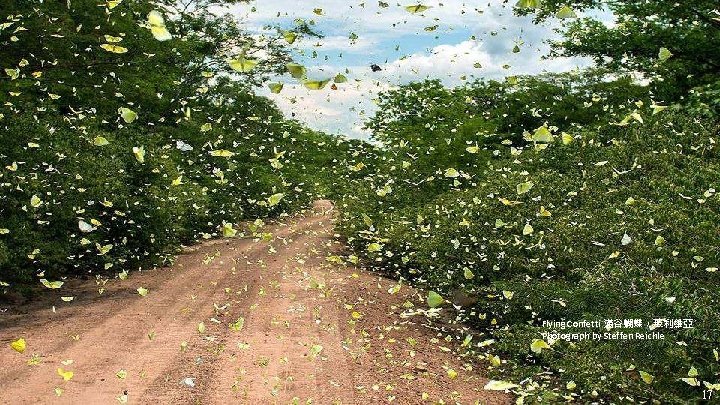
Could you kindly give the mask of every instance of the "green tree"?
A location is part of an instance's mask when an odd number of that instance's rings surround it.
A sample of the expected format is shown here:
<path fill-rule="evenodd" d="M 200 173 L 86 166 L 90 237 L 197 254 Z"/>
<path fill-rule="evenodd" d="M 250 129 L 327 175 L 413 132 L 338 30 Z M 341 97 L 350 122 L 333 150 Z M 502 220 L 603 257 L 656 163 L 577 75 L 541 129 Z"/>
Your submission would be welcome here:
<path fill-rule="evenodd" d="M 589 56 L 598 64 L 617 72 L 636 72 L 644 74 L 650 80 L 658 98 L 662 100 L 676 100 L 686 95 L 689 89 L 714 82 L 720 72 L 720 22 L 717 1 L 711 0 L 683 1 L 607 0 L 549 0 L 540 2 L 538 9 L 526 8 L 518 9 L 521 14 L 536 12 L 537 21 L 558 17 L 569 8 L 576 12 L 591 10 L 609 11 L 614 19 L 611 25 L 595 17 L 571 18 L 562 31 L 565 38 L 553 42 L 552 56 Z"/>
<path fill-rule="evenodd" d="M 249 32 L 221 8 L 238 1 L 189 0 L 185 1 L 111 0 L 103 3 L 93 0 L 49 1 L 11 0 L 0 4 L 0 13 L 7 17 L 0 25 L 0 145 L 0 250 L 0 282 L 31 282 L 41 275 L 48 277 L 85 273 L 102 274 L 169 262 L 180 244 L 221 234 L 220 226 L 248 218 L 272 216 L 305 204 L 333 179 L 331 161 L 345 150 L 331 136 L 306 130 L 296 123 L 285 119 L 275 104 L 252 91 L 272 74 L 283 73 L 290 58 L 286 39 L 281 35 L 264 36 Z M 295 30 L 301 35 L 315 35 L 303 22 L 296 22 Z M 278 204 L 268 204 L 268 196 L 283 194 Z M 237 68 L 241 59 L 254 63 Z"/>
<path fill-rule="evenodd" d="M 87 116 L 117 117 L 117 108 L 131 106 L 140 114 L 144 123 L 169 118 L 170 111 L 179 115 L 187 109 L 188 104 L 210 95 L 208 89 L 214 77 L 223 74 L 240 75 L 248 86 L 262 83 L 269 73 L 280 73 L 290 57 L 280 37 L 258 37 L 244 30 L 232 16 L 220 13 L 210 13 L 209 9 L 232 3 L 203 0 L 181 2 L 136 0 L 112 1 L 99 5 L 93 0 L 76 0 L 69 2 L 44 2 L 40 8 L 33 1 L 11 0 L 0 5 L 0 13 L 9 17 L 0 27 L 0 64 L 4 71 L 0 83 L 0 99 L 10 111 L 57 110 L 66 115 L 81 113 Z M 253 58 L 263 51 L 263 60 L 250 72 L 235 72 L 228 63 L 228 59 L 242 57 Z M 149 17 L 150 12 L 158 13 L 169 34 L 166 38 L 155 39 Z"/>
<path fill-rule="evenodd" d="M 672 1 L 622 0 L 543 0 L 537 9 L 529 8 L 518 8 L 520 14 L 537 13 L 537 22 L 557 17 L 569 7 L 575 12 L 593 10 L 610 11 L 615 21 L 610 25 L 595 17 L 589 16 L 570 20 L 562 31 L 565 38 L 552 42 L 553 50 L 551 56 L 589 56 L 599 65 L 610 69 L 615 72 L 641 73 L 652 81 L 652 87 L 660 100 L 674 101 L 686 95 L 689 89 L 715 82 L 720 72 L 720 19 L 717 0 Z"/>
<path fill-rule="evenodd" d="M 482 113 L 487 119 L 497 122 L 497 131 L 517 143 L 521 141 L 523 132 L 533 130 L 545 124 L 556 126 L 562 131 L 574 131 L 591 126 L 605 125 L 613 121 L 621 121 L 629 108 L 635 107 L 634 103 L 640 101 L 647 102 L 651 101 L 647 88 L 634 83 L 633 79 L 628 76 L 617 77 L 613 80 L 608 80 L 608 71 L 604 69 L 591 69 L 561 73 L 547 73 L 535 76 L 519 76 L 516 84 L 511 84 L 506 81 L 480 81 L 469 84 L 464 90 L 465 94 L 472 99 L 478 114 Z"/>

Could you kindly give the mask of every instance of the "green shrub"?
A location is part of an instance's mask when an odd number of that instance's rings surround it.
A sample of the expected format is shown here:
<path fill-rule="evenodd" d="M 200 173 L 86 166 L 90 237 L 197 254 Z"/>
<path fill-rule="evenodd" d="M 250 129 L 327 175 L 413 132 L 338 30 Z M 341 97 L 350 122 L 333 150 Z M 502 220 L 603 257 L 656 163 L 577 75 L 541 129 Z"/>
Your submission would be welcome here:
<path fill-rule="evenodd" d="M 621 396 L 676 403 L 699 397 L 702 387 L 694 387 L 682 381 L 692 366 L 699 372 L 698 380 L 714 383 L 719 369 L 713 350 L 720 350 L 720 310 L 716 267 L 720 266 L 720 202 L 716 190 L 720 190 L 720 152 L 717 143 L 720 125 L 712 119 L 691 119 L 682 112 L 670 112 L 649 120 L 646 124 L 580 132 L 569 146 L 557 141 L 544 150 L 535 150 L 533 144 L 517 145 L 515 156 L 506 145 L 480 170 L 463 177 L 449 179 L 435 173 L 435 181 L 449 189 L 425 201 L 408 183 L 394 182 L 392 196 L 382 197 L 373 192 L 383 175 L 381 171 L 356 182 L 366 187 L 345 198 L 340 229 L 371 264 L 450 297 L 470 297 L 462 311 L 467 320 L 498 342 L 478 353 L 498 355 L 507 361 L 493 369 L 493 376 L 524 382 L 537 373 L 553 373 L 538 379 L 543 396 L 581 394 L 580 398 L 617 400 Z M 695 320 L 694 329 L 663 329 L 666 340 L 635 342 L 602 341 L 571 344 L 559 342 L 540 354 L 530 352 L 530 342 L 541 337 L 542 321 L 573 320 L 643 319 L 647 324 L 657 317 Z M 638 377 L 638 369 L 656 377 L 651 387 Z M 518 184 L 533 183 L 528 193 L 518 193 Z M 371 242 L 383 246 L 377 253 L 366 250 Z M 565 384 L 572 380 L 578 386 L 571 391 Z"/>
<path fill-rule="evenodd" d="M 131 125 L 106 131 L 102 123 L 79 128 L 69 125 L 52 112 L 42 116 L 20 115 L 1 122 L 0 141 L 4 146 L 0 156 L 3 166 L 0 188 L 0 227 L 9 232 L 0 236 L 0 282 L 37 282 L 37 274 L 50 279 L 73 275 L 106 274 L 169 263 L 180 246 L 203 238 L 222 235 L 221 228 L 224 222 L 235 223 L 245 219 L 274 216 L 308 204 L 313 195 L 317 168 L 309 170 L 306 165 L 328 165 L 312 155 L 323 150 L 317 144 L 330 145 L 333 139 L 321 134 L 306 134 L 296 127 L 280 121 L 270 126 L 271 131 L 288 132 L 287 140 L 275 142 L 277 150 L 285 149 L 292 159 L 285 159 L 284 167 L 274 168 L 269 161 L 278 152 L 264 148 L 265 137 L 244 135 L 220 126 L 213 129 L 222 141 L 211 145 L 197 140 L 198 126 L 183 122 L 177 127 L 159 126 L 151 130 Z M 260 133 L 268 130 L 266 124 L 248 121 L 247 131 Z M 174 146 L 177 139 L 192 144 L 193 150 L 181 151 Z M 277 205 L 269 207 L 266 200 L 277 192 L 284 195 Z M 229 157 L 212 156 L 210 151 L 226 148 L 234 154 Z M 144 147 L 142 163 L 133 152 L 133 147 Z M 100 136 L 108 143 L 101 146 L 94 144 Z M 82 222 L 93 230 L 84 233 L 80 228 Z M 36 208 L 31 203 L 34 195 L 41 202 Z M 296 143 L 291 134 L 302 140 Z"/>

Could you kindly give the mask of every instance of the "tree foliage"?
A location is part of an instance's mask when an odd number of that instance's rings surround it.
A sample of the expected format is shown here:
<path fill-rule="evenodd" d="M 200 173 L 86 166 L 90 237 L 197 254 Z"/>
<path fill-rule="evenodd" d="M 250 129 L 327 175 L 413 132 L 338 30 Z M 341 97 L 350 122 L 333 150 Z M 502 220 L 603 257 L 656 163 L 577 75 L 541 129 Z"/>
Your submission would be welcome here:
<path fill-rule="evenodd" d="M 272 102 L 253 93 L 253 86 L 265 82 L 269 74 L 282 72 L 290 58 L 281 36 L 259 36 L 245 31 L 236 19 L 217 10 L 230 3 L 201 0 L 184 2 L 136 0 L 45 2 L 14 0 L 0 5 L 0 13 L 9 17 L 0 26 L 0 58 L 3 76 L 0 80 L 0 133 L 2 170 L 0 176 L 0 281 L 31 283 L 40 278 L 95 274 L 100 276 L 170 262 L 181 244 L 224 234 L 225 224 L 237 224 L 240 220 L 277 215 L 293 207 L 302 206 L 317 195 L 328 191 L 332 175 L 330 163 L 344 146 L 341 141 L 287 120 Z M 250 70 L 237 72 L 229 61 L 240 58 L 255 58 L 260 62 Z"/>
<path fill-rule="evenodd" d="M 720 71 L 720 17 L 717 2 L 712 0 L 686 1 L 609 0 L 584 0 L 574 1 L 544 0 L 537 9 L 528 8 L 519 10 L 521 14 L 535 13 L 538 21 L 554 18 L 563 7 L 568 6 L 577 11 L 595 11 L 583 17 L 569 20 L 562 32 L 563 38 L 553 43 L 553 56 L 589 56 L 599 65 L 610 69 L 615 72 L 638 72 L 650 79 L 657 97 L 662 100 L 670 101 L 686 95 L 689 89 L 715 82 Z M 603 18 L 596 17 L 598 9 Z"/>

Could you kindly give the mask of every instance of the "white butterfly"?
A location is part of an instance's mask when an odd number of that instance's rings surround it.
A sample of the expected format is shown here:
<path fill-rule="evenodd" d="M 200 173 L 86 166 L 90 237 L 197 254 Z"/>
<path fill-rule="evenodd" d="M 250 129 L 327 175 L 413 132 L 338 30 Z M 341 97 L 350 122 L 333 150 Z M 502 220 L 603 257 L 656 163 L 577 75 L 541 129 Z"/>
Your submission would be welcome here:
<path fill-rule="evenodd" d="M 78 226 L 81 232 L 87 233 L 91 232 L 96 229 L 90 224 L 82 220 L 81 219 L 78 223 Z"/>
<path fill-rule="evenodd" d="M 184 141 L 179 140 L 177 141 L 176 142 L 176 148 L 179 150 L 184 152 L 191 151 L 194 149 L 192 146 L 184 142 Z"/>

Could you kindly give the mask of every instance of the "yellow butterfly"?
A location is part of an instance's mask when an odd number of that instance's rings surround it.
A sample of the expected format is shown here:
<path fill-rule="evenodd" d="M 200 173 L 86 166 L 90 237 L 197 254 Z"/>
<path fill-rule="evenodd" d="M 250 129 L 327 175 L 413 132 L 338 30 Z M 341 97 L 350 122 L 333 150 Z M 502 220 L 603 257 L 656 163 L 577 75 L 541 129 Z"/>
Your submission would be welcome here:
<path fill-rule="evenodd" d="M 111 43 L 115 43 L 120 42 L 124 39 L 121 37 L 117 37 L 109 35 L 104 35 L 104 38 L 106 42 Z"/>
<path fill-rule="evenodd" d="M 165 25 L 164 18 L 158 11 L 152 10 L 148 15 L 148 23 L 150 27 L 151 32 L 155 38 L 159 41 L 165 41 L 173 38 L 167 29 Z"/>
<path fill-rule="evenodd" d="M 258 65 L 258 60 L 246 59 L 242 57 L 238 59 L 232 59 L 228 60 L 230 67 L 236 71 L 246 73 L 251 71 Z"/>
<path fill-rule="evenodd" d="M 570 6 L 566 5 L 565 5 L 556 13 L 556 17 L 560 19 L 568 19 L 577 18 L 577 14 L 575 12 Z"/>
<path fill-rule="evenodd" d="M 281 34 L 288 44 L 293 44 L 296 40 L 298 36 L 296 32 L 290 31 L 281 31 Z"/>
<path fill-rule="evenodd" d="M 124 107 L 118 108 L 118 112 L 126 123 L 132 123 L 138 117 L 137 113 L 128 108 Z"/>
<path fill-rule="evenodd" d="M 283 83 L 269 83 L 268 86 L 271 92 L 272 93 L 277 94 L 281 92 L 284 86 Z"/>
<path fill-rule="evenodd" d="M 26 349 L 26 343 L 25 339 L 21 338 L 14 341 L 10 344 L 11 348 L 18 352 L 19 353 L 23 353 Z"/>
<path fill-rule="evenodd" d="M 531 351 L 535 353 L 540 353 L 544 349 L 550 349 L 551 347 L 548 343 L 541 339 L 533 339 L 533 340 L 530 346 L 531 347 Z"/>
<path fill-rule="evenodd" d="M 141 147 L 133 147 L 132 151 L 135 156 L 135 157 L 138 162 L 142 163 L 144 162 L 145 152 L 144 146 L 139 146 Z"/>
<path fill-rule="evenodd" d="M 72 371 L 67 371 L 62 368 L 58 368 L 57 371 L 58 375 L 62 377 L 64 381 L 68 381 L 73 378 L 74 374 Z"/>
<path fill-rule="evenodd" d="M 40 279 L 40 281 L 46 288 L 53 289 L 57 289 L 61 288 L 64 283 L 65 282 L 59 281 L 55 281 L 51 282 L 46 279 Z"/>
<path fill-rule="evenodd" d="M 211 156 L 218 157 L 230 157 L 234 156 L 234 153 L 228 150 L 214 150 L 209 152 Z"/>
<path fill-rule="evenodd" d="M 551 131 L 547 127 L 543 126 L 536 130 L 532 136 L 531 140 L 535 142 L 546 143 L 551 143 L 554 141 L 554 137 Z"/>
<path fill-rule="evenodd" d="M 101 44 L 100 47 L 105 50 L 112 53 L 122 54 L 127 52 L 129 50 L 126 48 L 118 45 L 108 44 Z"/>
<path fill-rule="evenodd" d="M 520 183 L 516 185 L 516 191 L 518 195 L 524 194 L 528 192 L 533 188 L 534 184 L 533 182 L 523 182 L 525 183 Z"/>
<path fill-rule="evenodd" d="M 310 90 L 320 90 L 324 88 L 330 81 L 330 79 L 325 79 L 327 80 L 313 81 L 304 81 L 303 83 L 306 88 Z"/>
<path fill-rule="evenodd" d="M 286 67 L 291 76 L 297 79 L 299 79 L 305 76 L 306 72 L 306 68 L 303 66 L 299 64 L 295 63 L 287 63 Z"/>
<path fill-rule="evenodd" d="M 414 14 L 417 13 L 421 13 L 431 8 L 430 6 L 426 6 L 421 4 L 416 5 L 406 6 L 405 9 L 409 12 Z"/>
<path fill-rule="evenodd" d="M 525 9 L 536 9 L 540 7 L 541 1 L 542 0 L 519 0 L 516 4 L 517 9 L 518 8 Z"/>
<path fill-rule="evenodd" d="M 277 193 L 268 197 L 268 206 L 272 207 L 278 204 L 284 196 L 284 194 L 282 193 Z"/>
<path fill-rule="evenodd" d="M 664 47 L 662 47 L 659 52 L 658 55 L 658 59 L 662 62 L 664 62 L 671 58 L 673 55 L 671 51 Z"/>

